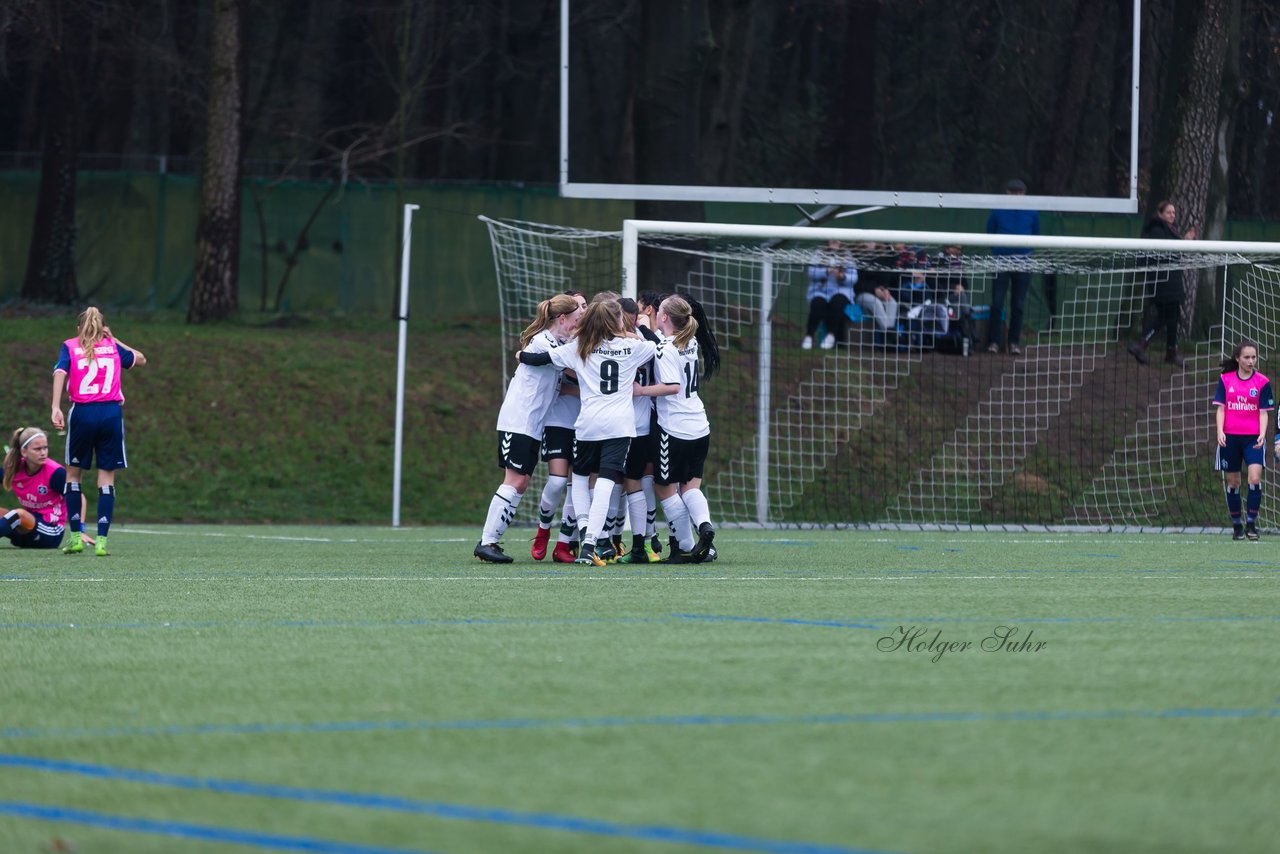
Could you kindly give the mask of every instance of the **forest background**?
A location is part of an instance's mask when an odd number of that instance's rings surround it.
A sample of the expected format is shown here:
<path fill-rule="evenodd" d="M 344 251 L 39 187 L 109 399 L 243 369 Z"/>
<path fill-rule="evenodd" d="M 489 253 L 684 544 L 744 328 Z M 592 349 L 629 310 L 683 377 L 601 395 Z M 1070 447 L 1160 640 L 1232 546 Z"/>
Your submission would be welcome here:
<path fill-rule="evenodd" d="M 6 0 L 0 7 L 0 136 L 1 169 L 40 172 L 21 296 L 34 302 L 77 303 L 77 175 L 91 169 L 195 176 L 199 183 L 188 318 L 193 323 L 230 317 L 240 310 L 241 241 L 257 239 L 259 230 L 242 213 L 261 205 L 261 188 L 302 180 L 320 189 L 287 239 L 274 239 L 282 257 L 281 290 L 309 242 L 307 231 L 323 210 L 355 187 L 391 188 L 399 198 L 428 183 L 553 187 L 558 179 L 559 2 L 553 0 L 206 0 L 195 5 L 174 0 Z M 964 186 L 992 193 L 1014 174 L 1042 194 L 1127 196 L 1130 4 L 1121 0 L 1071 0 L 1055 4 L 925 0 L 573 0 L 574 126 L 577 168 L 593 180 L 645 183 L 676 169 L 689 184 L 914 189 Z M 1182 224 L 1219 237 L 1228 219 L 1276 219 L 1280 206 L 1280 162 L 1272 121 L 1280 96 L 1280 9 L 1262 0 L 1146 0 L 1143 4 L 1138 197 L 1144 215 L 1159 197 L 1179 200 Z M 637 201 L 630 212 L 642 217 L 701 219 L 702 204 Z M 1214 288 L 1189 289 L 1187 320 L 1213 312 Z"/>

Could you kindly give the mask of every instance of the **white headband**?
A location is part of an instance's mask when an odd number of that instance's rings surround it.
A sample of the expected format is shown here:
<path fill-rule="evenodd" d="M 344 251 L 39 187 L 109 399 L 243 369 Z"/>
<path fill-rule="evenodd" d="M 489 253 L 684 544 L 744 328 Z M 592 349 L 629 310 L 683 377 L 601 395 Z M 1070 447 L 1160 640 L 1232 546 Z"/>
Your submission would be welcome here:
<path fill-rule="evenodd" d="M 24 451 L 28 444 L 36 438 L 42 436 L 47 436 L 43 431 L 38 431 L 30 437 L 25 441 L 21 443 L 20 449 Z"/>

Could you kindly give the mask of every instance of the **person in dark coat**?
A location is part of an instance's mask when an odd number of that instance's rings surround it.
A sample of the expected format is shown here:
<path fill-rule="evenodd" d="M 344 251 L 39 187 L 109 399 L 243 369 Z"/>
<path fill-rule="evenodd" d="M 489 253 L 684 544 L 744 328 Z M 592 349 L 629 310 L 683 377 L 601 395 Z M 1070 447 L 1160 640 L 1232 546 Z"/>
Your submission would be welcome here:
<path fill-rule="evenodd" d="M 1147 346 L 1162 325 L 1166 331 L 1166 362 L 1182 368 L 1184 361 L 1178 350 L 1178 329 L 1184 297 L 1183 270 L 1171 270 L 1157 273 L 1153 302 L 1156 309 L 1156 316 L 1144 330 L 1140 339 L 1130 344 L 1127 351 L 1141 364 L 1148 364 Z M 1181 234 L 1177 228 L 1177 209 L 1171 201 L 1165 200 L 1157 204 L 1156 213 L 1149 221 L 1142 236 L 1147 239 L 1179 240 L 1196 238 L 1197 232 L 1193 226 Z"/>

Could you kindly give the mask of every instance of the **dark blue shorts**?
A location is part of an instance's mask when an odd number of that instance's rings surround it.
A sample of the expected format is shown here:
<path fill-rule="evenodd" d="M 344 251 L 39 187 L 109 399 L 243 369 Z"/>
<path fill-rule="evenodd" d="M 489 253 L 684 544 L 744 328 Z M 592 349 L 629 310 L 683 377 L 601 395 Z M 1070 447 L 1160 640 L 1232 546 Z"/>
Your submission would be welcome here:
<path fill-rule="evenodd" d="M 1242 466 L 1259 465 L 1265 466 L 1265 447 L 1257 448 L 1253 447 L 1257 440 L 1257 435 L 1227 434 L 1225 446 L 1219 446 L 1215 462 L 1215 470 L 1220 471 L 1238 473 L 1242 471 Z"/>
<path fill-rule="evenodd" d="M 63 525 L 49 525 L 39 520 L 36 526 L 32 531 L 24 533 L 13 532 L 7 535 L 15 547 L 30 549 L 55 549 L 61 545 L 65 529 Z"/>
<path fill-rule="evenodd" d="M 95 458 L 98 469 L 108 471 L 127 468 L 122 406 L 119 402 L 102 402 L 98 403 L 77 403 L 72 405 L 67 421 L 67 438 L 65 466 L 89 469 L 93 467 Z"/>

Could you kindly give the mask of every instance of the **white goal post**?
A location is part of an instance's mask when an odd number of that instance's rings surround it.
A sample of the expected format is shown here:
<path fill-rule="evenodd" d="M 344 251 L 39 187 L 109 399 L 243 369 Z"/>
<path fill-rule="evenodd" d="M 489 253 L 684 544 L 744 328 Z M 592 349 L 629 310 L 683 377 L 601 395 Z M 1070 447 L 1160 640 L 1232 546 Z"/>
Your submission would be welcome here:
<path fill-rule="evenodd" d="M 979 234 L 629 220 L 618 233 L 488 219 L 503 307 L 504 343 L 530 319 L 537 301 L 570 287 L 584 291 L 679 292 L 702 301 L 725 356 L 721 373 L 703 385 L 713 429 L 706 490 L 716 520 L 751 525 L 1081 526 L 1090 528 L 1221 527 L 1226 523 L 1218 477 L 1212 470 L 1212 398 L 1219 359 L 1241 337 L 1260 343 L 1265 374 L 1280 352 L 1280 244 L 1230 241 L 1161 241 L 1100 237 L 1019 237 Z M 834 322 L 841 339 L 831 348 L 799 346 L 809 330 L 809 267 L 826 262 L 825 243 L 833 240 L 863 282 L 886 283 L 899 297 L 899 322 L 888 331 L 854 308 Z M 1179 341 L 1178 364 L 1166 363 L 1163 327 L 1148 346 L 1149 364 L 1139 364 L 1127 349 L 1150 323 L 1149 297 L 1176 270 L 1189 287 L 1222 289 L 1224 310 L 1210 330 Z M 997 280 L 1024 275 L 1029 279 L 1021 340 L 995 335 L 1004 350 L 988 354 L 989 306 Z M 960 347 L 955 320 L 945 334 L 908 310 L 925 298 L 944 308 L 961 281 L 972 313 L 962 331 L 972 350 Z M 1262 520 L 1273 520 L 1280 494 L 1268 487 Z M 963 248 L 951 261 L 942 258 L 947 246 Z"/>

